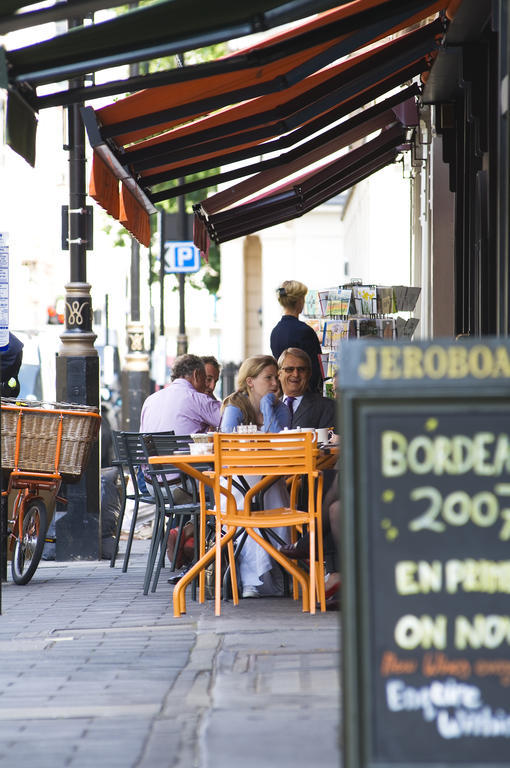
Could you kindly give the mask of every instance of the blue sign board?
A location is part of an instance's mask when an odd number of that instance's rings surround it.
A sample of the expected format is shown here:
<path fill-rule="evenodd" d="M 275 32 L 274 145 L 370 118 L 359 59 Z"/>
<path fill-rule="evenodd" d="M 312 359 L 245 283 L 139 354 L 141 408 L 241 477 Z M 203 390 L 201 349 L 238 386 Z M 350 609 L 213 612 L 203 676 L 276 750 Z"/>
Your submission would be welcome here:
<path fill-rule="evenodd" d="M 197 272 L 201 267 L 200 253 L 199 249 L 194 245 L 192 241 L 165 241 L 165 271 L 168 273 L 188 273 Z"/>

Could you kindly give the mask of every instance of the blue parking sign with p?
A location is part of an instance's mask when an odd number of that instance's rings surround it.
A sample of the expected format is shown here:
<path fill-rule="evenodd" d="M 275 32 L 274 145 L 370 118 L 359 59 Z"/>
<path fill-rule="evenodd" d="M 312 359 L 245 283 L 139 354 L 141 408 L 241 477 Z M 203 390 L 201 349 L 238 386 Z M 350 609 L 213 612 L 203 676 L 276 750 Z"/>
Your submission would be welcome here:
<path fill-rule="evenodd" d="M 165 270 L 167 273 L 194 272 L 200 270 L 200 250 L 190 241 L 167 241 L 165 244 Z"/>

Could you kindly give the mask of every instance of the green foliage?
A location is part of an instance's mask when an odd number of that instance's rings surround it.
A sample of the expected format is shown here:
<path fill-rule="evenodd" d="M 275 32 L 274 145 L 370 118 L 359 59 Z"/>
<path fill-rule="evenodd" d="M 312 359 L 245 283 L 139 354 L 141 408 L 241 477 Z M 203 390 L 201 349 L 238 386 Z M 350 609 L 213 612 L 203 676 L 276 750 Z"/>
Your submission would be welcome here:
<path fill-rule="evenodd" d="M 113 225 L 109 219 L 103 226 L 103 230 L 107 235 L 111 235 L 113 240 L 113 247 L 130 247 L 131 235 L 125 228 L 116 222 Z"/>
<path fill-rule="evenodd" d="M 203 265 L 198 272 L 189 276 L 189 283 L 193 288 L 200 289 L 207 289 L 212 294 L 217 294 L 220 286 L 220 248 L 213 243 L 211 243 L 209 251 L 209 261 Z"/>
<path fill-rule="evenodd" d="M 190 193 L 186 193 L 186 212 L 192 213 L 192 206 L 197 203 L 203 200 L 208 194 L 216 191 L 216 187 L 213 183 L 210 187 L 205 187 Z M 219 168 L 214 168 L 197 173 L 185 175 L 185 182 L 188 183 L 215 175 L 219 173 Z M 168 213 L 176 213 L 178 210 L 178 196 L 170 199 L 158 202 L 158 206 Z M 159 192 L 163 190 L 171 190 L 179 184 L 179 180 L 173 180 L 159 185 L 154 185 L 152 188 L 153 192 Z M 185 172 L 185 166 L 182 171 Z"/>

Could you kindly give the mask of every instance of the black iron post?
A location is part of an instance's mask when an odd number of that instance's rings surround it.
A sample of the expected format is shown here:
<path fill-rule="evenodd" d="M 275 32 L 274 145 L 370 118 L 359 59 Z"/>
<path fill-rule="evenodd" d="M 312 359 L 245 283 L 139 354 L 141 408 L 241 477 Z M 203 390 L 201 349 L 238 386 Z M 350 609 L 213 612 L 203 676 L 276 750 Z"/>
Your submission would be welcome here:
<path fill-rule="evenodd" d="M 145 349 L 145 340 L 144 325 L 140 317 L 140 247 L 138 241 L 131 237 L 130 299 L 130 319 L 127 324 L 126 330 L 127 336 L 127 352 L 122 373 L 122 427 L 128 431 L 139 431 L 141 409 L 144 401 L 149 394 L 150 387 L 149 376 L 149 357 Z M 140 75 L 140 67 L 138 62 L 130 65 L 130 77 Z M 136 8 L 139 3 L 131 3 L 129 8 Z"/>
<path fill-rule="evenodd" d="M 188 339 L 186 334 L 185 319 L 185 273 L 178 273 L 179 291 L 179 326 L 177 340 L 177 355 L 186 354 L 188 350 Z M 186 205 L 185 195 L 178 196 L 178 210 L 179 232 L 181 241 L 188 241 Z M 177 62 L 179 66 L 184 66 L 184 54 L 177 54 Z M 184 185 L 184 178 L 177 181 L 179 185 Z"/>
<path fill-rule="evenodd" d="M 138 242 L 135 238 L 131 238 L 131 266 L 130 270 L 131 318 L 134 321 L 140 321 L 140 247 Z"/>
<path fill-rule="evenodd" d="M 186 333 L 185 316 L 185 273 L 178 273 L 179 285 L 179 326 L 177 340 L 177 355 L 187 354 L 188 349 L 188 338 Z M 188 240 L 188 223 L 185 202 L 185 196 L 181 195 L 178 199 L 178 217 L 180 234 L 180 238 L 183 242 Z M 184 179 L 180 179 L 179 184 L 184 183 Z"/>
<path fill-rule="evenodd" d="M 61 337 L 61 343 L 56 362 L 56 393 L 59 401 L 99 407 L 99 359 L 94 344 L 96 337 L 92 329 L 92 305 L 89 285 L 86 279 L 87 224 L 85 134 L 80 114 L 80 104 L 68 107 L 69 195 L 68 243 L 70 258 L 70 282 L 66 285 L 65 310 L 65 329 Z M 64 485 L 63 495 L 67 500 L 67 506 L 58 505 L 56 515 L 56 560 L 75 559 L 95 559 L 101 556 L 100 541 L 99 444 L 95 443 L 87 469 L 78 483 Z M 69 82 L 70 88 L 83 86 L 84 77 Z M 81 26 L 83 19 L 69 19 L 69 27 Z"/>
<path fill-rule="evenodd" d="M 158 215 L 159 221 L 160 243 L 160 270 L 159 277 L 160 301 L 159 336 L 164 337 L 165 335 L 165 318 L 164 307 L 165 291 L 164 287 L 165 273 L 165 213 L 161 210 Z"/>

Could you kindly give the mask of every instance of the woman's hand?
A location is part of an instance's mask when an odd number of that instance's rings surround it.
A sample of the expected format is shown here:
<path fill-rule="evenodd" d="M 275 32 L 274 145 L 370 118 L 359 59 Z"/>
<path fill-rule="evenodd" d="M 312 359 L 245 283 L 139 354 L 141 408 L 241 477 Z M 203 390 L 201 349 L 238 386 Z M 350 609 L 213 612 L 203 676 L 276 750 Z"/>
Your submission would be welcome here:
<path fill-rule="evenodd" d="M 261 398 L 259 406 L 261 412 L 263 417 L 263 422 L 265 431 L 267 431 L 273 419 L 274 413 L 274 409 L 277 399 L 277 398 L 274 392 L 268 392 Z"/>

